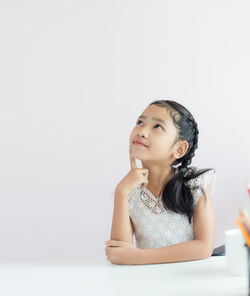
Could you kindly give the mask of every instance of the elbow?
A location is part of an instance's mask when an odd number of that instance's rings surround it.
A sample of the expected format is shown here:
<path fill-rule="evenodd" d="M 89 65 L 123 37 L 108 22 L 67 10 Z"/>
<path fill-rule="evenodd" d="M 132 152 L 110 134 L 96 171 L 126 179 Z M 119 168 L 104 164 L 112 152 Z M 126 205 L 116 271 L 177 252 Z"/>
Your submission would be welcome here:
<path fill-rule="evenodd" d="M 203 259 L 206 259 L 212 256 L 212 254 L 213 250 L 209 249 L 210 250 L 206 250 L 204 253 Z"/>
<path fill-rule="evenodd" d="M 212 256 L 213 251 L 213 247 L 211 246 L 206 242 L 202 242 L 201 251 L 201 259 L 206 259 Z"/>
<path fill-rule="evenodd" d="M 206 259 L 212 256 L 213 250 L 213 248 L 204 248 L 203 251 L 203 259 Z"/>

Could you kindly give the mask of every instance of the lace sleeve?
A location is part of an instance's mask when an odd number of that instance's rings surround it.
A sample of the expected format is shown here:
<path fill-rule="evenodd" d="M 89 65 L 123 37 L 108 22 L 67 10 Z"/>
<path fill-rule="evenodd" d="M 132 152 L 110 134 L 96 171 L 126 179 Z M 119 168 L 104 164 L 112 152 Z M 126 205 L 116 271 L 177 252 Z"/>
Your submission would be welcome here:
<path fill-rule="evenodd" d="M 193 194 L 194 201 L 194 205 L 197 203 L 199 198 L 203 193 L 200 187 L 205 191 L 208 184 L 209 184 L 210 188 L 211 195 L 214 193 L 215 189 L 215 185 L 216 179 L 215 170 L 210 170 L 189 181 L 188 182 L 189 185 L 191 185 L 191 190 Z M 192 187 L 192 186 L 194 186 L 193 190 Z"/>

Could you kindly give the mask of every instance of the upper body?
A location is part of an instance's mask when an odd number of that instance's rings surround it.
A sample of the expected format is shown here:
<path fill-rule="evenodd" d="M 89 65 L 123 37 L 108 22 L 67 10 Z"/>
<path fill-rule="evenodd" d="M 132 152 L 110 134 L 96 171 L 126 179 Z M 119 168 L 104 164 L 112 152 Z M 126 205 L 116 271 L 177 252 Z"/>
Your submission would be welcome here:
<path fill-rule="evenodd" d="M 211 197 L 214 190 L 215 170 L 205 169 L 193 174 L 190 166 L 198 145 L 198 137 L 199 131 L 197 123 L 187 108 L 177 102 L 170 100 L 157 100 L 148 105 L 148 106 L 139 117 L 129 137 L 130 171 L 119 183 L 116 188 L 117 193 L 114 204 L 114 210 L 111 235 L 111 243 L 115 248 L 107 248 L 107 255 L 112 261 L 124 264 L 134 263 L 145 264 L 182 261 L 206 258 L 212 254 L 214 239 L 214 216 Z M 204 191 L 189 187 L 183 186 L 184 182 L 190 185 L 200 184 Z M 142 168 L 137 167 L 135 159 L 141 160 Z M 133 234 L 135 234 L 136 248 L 133 244 Z M 183 176 L 188 173 L 187 179 Z"/>
<path fill-rule="evenodd" d="M 139 185 L 135 190 L 130 193 L 128 197 L 129 213 L 133 225 L 136 247 L 146 249 L 160 248 L 195 239 L 194 222 L 193 216 L 190 224 L 186 215 L 176 213 L 165 209 L 162 200 L 162 193 L 158 198 L 148 189 L 146 187 L 141 190 Z M 193 179 L 186 181 L 186 185 L 195 186 L 201 186 L 205 191 L 208 185 L 209 186 L 210 198 L 214 191 L 216 176 L 214 170 L 210 170 Z M 201 189 L 191 189 L 193 197 L 193 201 L 195 213 L 197 209 L 196 204 L 203 193 L 202 193 Z M 195 171 L 199 169 L 194 166 L 190 167 Z M 185 173 L 188 174 L 189 170 Z"/>

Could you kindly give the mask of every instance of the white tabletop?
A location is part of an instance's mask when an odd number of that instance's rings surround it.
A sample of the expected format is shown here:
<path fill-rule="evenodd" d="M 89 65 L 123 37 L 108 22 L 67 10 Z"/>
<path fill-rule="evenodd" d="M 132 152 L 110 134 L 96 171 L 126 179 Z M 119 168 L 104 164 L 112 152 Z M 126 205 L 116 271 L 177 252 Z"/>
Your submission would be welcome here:
<path fill-rule="evenodd" d="M 226 273 L 226 260 L 225 256 L 215 256 L 207 259 L 174 263 L 155 264 L 145 265 L 135 265 L 133 266 L 112 264 L 104 258 L 102 262 L 12 262 L 0 264 L 0 295 L 3 296 L 53 296 L 59 295 L 82 296 L 97 295 L 118 296 L 122 295 L 131 296 L 182 295 L 207 295 L 211 296 L 218 295 L 231 295 L 244 296 L 248 295 L 248 281 L 247 276 L 233 276 Z"/>

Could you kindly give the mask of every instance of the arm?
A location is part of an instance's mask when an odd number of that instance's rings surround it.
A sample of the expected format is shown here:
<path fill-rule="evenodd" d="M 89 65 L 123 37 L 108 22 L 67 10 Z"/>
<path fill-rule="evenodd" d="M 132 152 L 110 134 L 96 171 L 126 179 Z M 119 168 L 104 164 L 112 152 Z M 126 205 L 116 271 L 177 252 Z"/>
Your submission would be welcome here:
<path fill-rule="evenodd" d="M 117 190 L 115 191 L 114 204 L 114 208 L 112 226 L 110 238 L 110 240 L 114 240 L 132 243 L 133 245 L 133 225 L 131 220 L 129 216 L 128 201 L 128 194 L 122 193 Z"/>
<path fill-rule="evenodd" d="M 194 260 L 205 259 L 211 256 L 213 250 L 214 242 L 214 213 L 212 205 L 211 198 L 210 186 L 208 185 L 205 190 L 207 197 L 207 201 L 202 194 L 195 206 L 193 222 L 194 222 L 194 240 L 189 241 L 174 245 L 163 248 L 151 249 L 140 249 L 140 256 L 138 264 L 151 264 L 177 262 Z"/>

